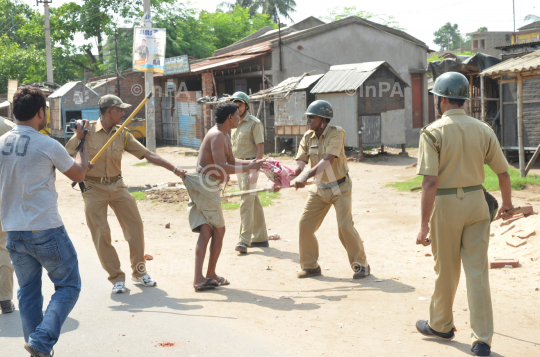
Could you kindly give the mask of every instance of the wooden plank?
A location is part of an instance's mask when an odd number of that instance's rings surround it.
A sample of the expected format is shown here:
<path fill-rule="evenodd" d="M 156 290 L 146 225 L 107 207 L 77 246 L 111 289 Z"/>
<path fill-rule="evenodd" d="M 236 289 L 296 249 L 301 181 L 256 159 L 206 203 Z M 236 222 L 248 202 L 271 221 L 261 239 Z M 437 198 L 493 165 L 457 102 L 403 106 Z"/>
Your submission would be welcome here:
<path fill-rule="evenodd" d="M 517 111 L 518 139 L 519 153 L 519 157 L 520 177 L 526 177 L 525 170 L 525 155 L 523 137 L 523 79 L 520 73 L 518 73 L 517 98 Z"/>
<path fill-rule="evenodd" d="M 499 109 L 500 113 L 500 118 L 501 134 L 500 138 L 501 144 L 502 147 L 504 140 L 504 123 L 503 116 L 504 108 L 502 104 L 503 104 L 503 98 L 504 100 L 503 93 L 503 84 L 499 84 L 499 88 L 500 102 L 501 104 Z"/>
<path fill-rule="evenodd" d="M 528 101 L 523 101 L 523 104 L 533 104 L 540 103 L 540 100 L 526 100 Z M 503 105 L 516 105 L 517 103 L 517 101 L 512 101 L 514 102 L 503 102 Z"/>
<path fill-rule="evenodd" d="M 525 176 L 527 175 L 529 171 L 532 167 L 537 159 L 540 153 L 540 145 L 539 145 L 535 152 L 533 156 L 530 160 L 525 169 Z"/>
<path fill-rule="evenodd" d="M 485 106 L 486 102 L 485 98 L 484 79 L 484 78 L 482 75 L 480 78 L 481 105 L 481 119 L 484 123 L 485 122 L 486 114 Z"/>

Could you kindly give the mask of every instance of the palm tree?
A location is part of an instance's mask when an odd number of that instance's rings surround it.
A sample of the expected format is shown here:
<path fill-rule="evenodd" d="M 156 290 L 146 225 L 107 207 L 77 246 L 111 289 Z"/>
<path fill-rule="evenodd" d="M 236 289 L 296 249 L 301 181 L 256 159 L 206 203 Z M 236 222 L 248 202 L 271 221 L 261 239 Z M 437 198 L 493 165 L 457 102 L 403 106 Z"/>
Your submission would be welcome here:
<path fill-rule="evenodd" d="M 530 14 L 526 16 L 524 20 L 527 21 L 535 22 L 540 21 L 540 16 L 535 15 L 531 14 Z"/>
<path fill-rule="evenodd" d="M 226 8 L 231 11 L 236 6 L 240 6 L 249 10 L 250 15 L 255 14 L 259 9 L 261 13 L 269 15 L 272 20 L 276 23 L 279 23 L 280 15 L 286 19 L 292 20 L 290 13 L 295 12 L 296 2 L 293 0 L 237 0 L 233 3 L 227 2 L 223 2 L 218 5 L 219 8 Z"/>

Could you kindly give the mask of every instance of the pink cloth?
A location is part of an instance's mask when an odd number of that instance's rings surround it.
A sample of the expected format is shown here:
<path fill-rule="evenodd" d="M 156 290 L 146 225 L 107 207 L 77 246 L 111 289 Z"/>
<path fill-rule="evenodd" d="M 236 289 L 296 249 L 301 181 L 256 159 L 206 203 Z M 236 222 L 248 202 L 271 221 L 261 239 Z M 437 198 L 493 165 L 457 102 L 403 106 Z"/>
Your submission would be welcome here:
<path fill-rule="evenodd" d="M 268 158 L 263 164 L 261 169 L 272 182 L 279 186 L 284 187 L 290 187 L 290 176 L 294 175 L 294 171 L 282 164 L 278 161 L 272 158 Z"/>

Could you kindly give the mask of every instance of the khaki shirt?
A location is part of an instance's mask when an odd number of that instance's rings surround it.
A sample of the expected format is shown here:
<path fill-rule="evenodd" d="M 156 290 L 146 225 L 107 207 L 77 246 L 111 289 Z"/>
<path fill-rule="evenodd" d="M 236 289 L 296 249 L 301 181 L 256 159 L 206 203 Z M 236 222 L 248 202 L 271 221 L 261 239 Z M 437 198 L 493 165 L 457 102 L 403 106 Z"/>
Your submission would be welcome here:
<path fill-rule="evenodd" d="M 94 168 L 88 172 L 87 176 L 94 177 L 113 177 L 121 174 L 121 164 L 122 154 L 125 150 L 140 159 L 146 154 L 149 150 L 136 140 L 125 128 L 122 133 L 118 135 L 111 145 L 105 151 L 99 158 L 95 164 Z M 91 160 L 99 151 L 120 126 L 112 127 L 108 135 L 104 130 L 100 119 L 90 122 L 90 131 L 86 138 L 88 145 L 88 159 Z M 70 155 L 74 156 L 78 145 L 78 141 L 75 134 L 66 145 L 66 149 Z"/>
<path fill-rule="evenodd" d="M 349 171 L 345 154 L 344 146 L 345 140 L 345 132 L 341 127 L 328 125 L 319 139 L 314 131 L 310 130 L 305 133 L 300 143 L 296 160 L 300 160 L 310 164 L 312 169 L 316 165 L 328 154 L 336 156 L 330 168 L 323 173 L 316 176 L 316 179 L 324 183 L 334 182 L 346 176 Z"/>
<path fill-rule="evenodd" d="M 17 126 L 17 125 L 8 119 L 1 117 L 0 118 L 0 136 L 1 136 L 10 131 Z"/>
<path fill-rule="evenodd" d="M 235 158 L 244 159 L 251 159 L 256 157 L 257 153 L 257 145 L 264 142 L 264 129 L 263 125 L 259 119 L 253 116 L 248 114 L 240 121 L 237 128 L 231 131 L 231 137 L 233 154 Z"/>
<path fill-rule="evenodd" d="M 420 141 L 417 174 L 421 175 L 438 176 L 438 188 L 458 188 L 481 185 L 485 180 L 484 167 L 484 161 L 497 175 L 506 172 L 509 167 L 508 163 L 502 151 L 498 140 L 494 132 L 487 124 L 472 117 L 467 116 L 463 109 L 453 109 L 445 112 L 442 118 L 436 121 L 424 129 L 433 135 L 435 142 L 425 132 L 421 132 Z"/>

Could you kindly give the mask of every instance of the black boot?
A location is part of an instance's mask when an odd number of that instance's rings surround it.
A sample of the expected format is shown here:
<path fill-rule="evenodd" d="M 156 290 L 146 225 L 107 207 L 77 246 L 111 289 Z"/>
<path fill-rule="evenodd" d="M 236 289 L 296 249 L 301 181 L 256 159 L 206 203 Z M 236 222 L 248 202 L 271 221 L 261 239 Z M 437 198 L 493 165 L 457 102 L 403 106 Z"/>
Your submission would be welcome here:
<path fill-rule="evenodd" d="M 1 301 L 0 303 L 2 314 L 12 313 L 15 309 L 15 307 L 11 300 L 7 300 L 5 301 Z"/>

